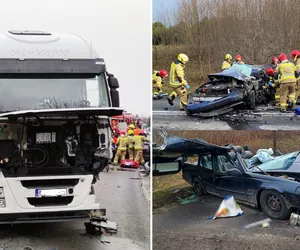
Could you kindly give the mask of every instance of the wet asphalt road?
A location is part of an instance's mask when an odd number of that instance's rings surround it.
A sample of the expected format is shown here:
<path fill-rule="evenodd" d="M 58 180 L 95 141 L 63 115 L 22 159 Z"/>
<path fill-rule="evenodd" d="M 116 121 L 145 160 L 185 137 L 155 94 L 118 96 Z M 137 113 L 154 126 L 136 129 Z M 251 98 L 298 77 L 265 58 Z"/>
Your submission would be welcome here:
<path fill-rule="evenodd" d="M 153 129 L 180 130 L 299 130 L 300 117 L 292 113 L 282 114 L 278 111 L 271 110 L 267 111 L 265 106 L 259 106 L 260 112 L 254 112 L 254 115 L 249 115 L 247 111 L 230 113 L 221 117 L 207 118 L 203 118 L 195 116 L 193 117 L 189 116 L 188 117 L 184 111 L 179 111 L 179 97 L 175 101 L 175 106 L 170 106 L 167 101 L 165 97 L 159 100 L 153 100 Z M 192 103 L 192 100 L 188 101 Z"/>
<path fill-rule="evenodd" d="M 95 190 L 101 208 L 107 208 L 107 216 L 110 221 L 114 221 L 118 223 L 118 234 L 111 236 L 91 236 L 85 235 L 84 221 L 56 223 L 48 224 L 24 224 L 11 226 L 7 225 L 0 226 L 0 249 L 23 250 L 74 250 L 90 250 L 111 249 L 146 250 L 150 249 L 150 210 L 149 205 L 143 193 L 141 185 L 142 181 L 139 179 L 129 179 L 132 178 L 139 178 L 138 171 L 111 171 L 107 173 L 105 172 L 100 174 L 100 180 L 95 186 Z M 111 242 L 106 244 L 100 242 L 104 240 Z"/>
<path fill-rule="evenodd" d="M 267 218 L 262 211 L 251 207 L 239 204 L 244 212 L 244 215 L 237 217 L 208 220 L 208 216 L 213 216 L 223 199 L 208 195 L 200 197 L 199 201 L 183 205 L 168 211 L 161 212 L 153 216 L 153 250 L 171 249 L 174 250 L 184 249 L 188 250 L 193 249 L 221 250 L 226 249 L 236 250 L 251 249 L 299 249 L 300 240 L 299 233 L 300 228 L 296 228 L 288 225 L 287 221 L 272 220 L 270 228 L 255 227 L 250 229 L 242 229 L 241 227 L 254 222 Z"/>

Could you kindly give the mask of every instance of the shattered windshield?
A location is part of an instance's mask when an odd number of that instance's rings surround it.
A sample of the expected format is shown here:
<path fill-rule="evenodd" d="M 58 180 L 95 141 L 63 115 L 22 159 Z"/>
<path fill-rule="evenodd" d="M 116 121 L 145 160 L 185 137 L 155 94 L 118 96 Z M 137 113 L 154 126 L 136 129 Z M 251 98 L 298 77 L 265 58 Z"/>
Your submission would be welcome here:
<path fill-rule="evenodd" d="M 260 169 L 264 170 L 262 171 L 279 170 L 285 170 L 289 169 L 296 159 L 299 154 L 299 152 L 294 152 L 292 153 L 277 157 L 273 160 L 268 161 L 259 165 L 258 165 Z"/>
<path fill-rule="evenodd" d="M 0 112 L 19 110 L 42 109 L 72 108 L 81 107 L 108 107 L 109 105 L 108 92 L 104 72 L 95 78 L 85 79 L 0 79 Z"/>

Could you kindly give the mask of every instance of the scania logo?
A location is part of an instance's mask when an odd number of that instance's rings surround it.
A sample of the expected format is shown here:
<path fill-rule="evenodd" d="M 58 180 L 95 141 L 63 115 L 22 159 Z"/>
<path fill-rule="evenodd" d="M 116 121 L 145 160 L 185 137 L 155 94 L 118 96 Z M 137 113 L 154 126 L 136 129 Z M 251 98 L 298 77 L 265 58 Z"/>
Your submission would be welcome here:
<path fill-rule="evenodd" d="M 18 49 L 14 49 L 10 51 L 13 56 L 25 56 L 23 57 L 30 56 L 34 56 L 32 55 L 41 56 L 47 56 L 51 57 L 56 56 L 66 56 L 70 53 L 69 52 L 68 50 L 62 50 L 38 49 L 32 50 Z"/>

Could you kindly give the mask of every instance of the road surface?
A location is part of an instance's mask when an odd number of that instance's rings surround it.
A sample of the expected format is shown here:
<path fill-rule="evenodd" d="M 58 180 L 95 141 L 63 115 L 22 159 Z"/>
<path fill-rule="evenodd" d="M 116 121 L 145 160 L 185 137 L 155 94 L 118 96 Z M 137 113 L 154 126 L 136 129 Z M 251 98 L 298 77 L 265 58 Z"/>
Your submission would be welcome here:
<path fill-rule="evenodd" d="M 223 199 L 208 195 L 200 197 L 199 201 L 183 205 L 168 211 L 162 212 L 153 216 L 153 250 L 164 250 L 168 249 L 177 250 L 183 249 L 187 250 L 192 249 L 220 250 L 227 249 L 234 250 L 255 249 L 290 250 L 299 249 L 300 238 L 299 233 L 299 229 L 288 225 L 287 221 L 278 221 L 272 220 L 270 228 L 265 228 L 257 227 L 250 229 L 243 229 L 240 227 L 267 218 L 262 211 L 246 206 L 240 204 L 243 211 L 244 215 L 232 218 L 225 218 L 213 220 L 208 220 L 208 216 L 213 216 Z"/>
<path fill-rule="evenodd" d="M 114 221 L 118 223 L 118 234 L 111 236 L 93 236 L 85 235 L 85 231 L 84 222 L 75 222 L 48 224 L 22 225 L 13 225 L 15 226 L 3 225 L 0 228 L 0 249 L 9 250 L 69 250 L 105 250 L 107 249 L 150 250 L 150 210 L 149 205 L 143 193 L 142 185 L 142 180 L 136 178 L 140 177 L 137 171 L 112 171 L 107 173 L 105 172 L 100 174 L 100 180 L 95 186 L 95 191 L 100 202 L 100 208 L 107 208 L 107 216 L 110 221 Z M 104 240 L 111 242 L 104 244 L 100 242 Z"/>
<path fill-rule="evenodd" d="M 153 129 L 159 129 L 163 128 L 167 130 L 240 130 L 299 130 L 299 125 L 300 117 L 292 113 L 281 114 L 279 111 L 266 110 L 265 106 L 258 107 L 259 111 L 255 111 L 249 115 L 249 111 L 228 114 L 221 117 L 209 118 L 204 118 L 187 116 L 184 111 L 179 111 L 179 97 L 174 101 L 176 105 L 170 106 L 167 101 L 165 96 L 163 99 L 157 100 L 153 100 Z"/>

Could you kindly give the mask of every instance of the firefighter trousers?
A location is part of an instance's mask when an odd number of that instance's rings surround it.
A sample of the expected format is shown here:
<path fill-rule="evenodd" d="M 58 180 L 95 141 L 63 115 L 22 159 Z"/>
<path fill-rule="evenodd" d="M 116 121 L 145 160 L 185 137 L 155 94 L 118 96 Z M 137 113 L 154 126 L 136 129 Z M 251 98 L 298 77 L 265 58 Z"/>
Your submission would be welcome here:
<path fill-rule="evenodd" d="M 143 154 L 143 150 L 141 149 L 136 149 L 135 152 L 135 162 L 137 162 L 144 163 Z"/>
<path fill-rule="evenodd" d="M 173 92 L 169 96 L 171 100 L 174 100 L 178 95 L 180 98 L 180 109 L 182 109 L 183 108 L 182 103 L 186 105 L 188 101 L 188 92 L 185 86 L 183 84 L 182 86 L 175 88 L 173 88 Z"/>
<path fill-rule="evenodd" d="M 134 159 L 134 149 L 130 148 L 128 150 L 129 159 L 132 160 Z"/>
<path fill-rule="evenodd" d="M 117 149 L 117 150 L 114 160 L 114 164 L 118 164 L 119 162 L 120 157 L 121 159 L 121 161 L 126 159 L 126 150 L 121 149 Z"/>
<path fill-rule="evenodd" d="M 294 104 L 295 103 L 296 87 L 296 83 L 282 83 L 280 86 L 280 109 L 282 110 L 286 110 L 288 105 L 287 102 L 287 101 Z M 288 99 L 287 97 L 288 95 Z"/>

